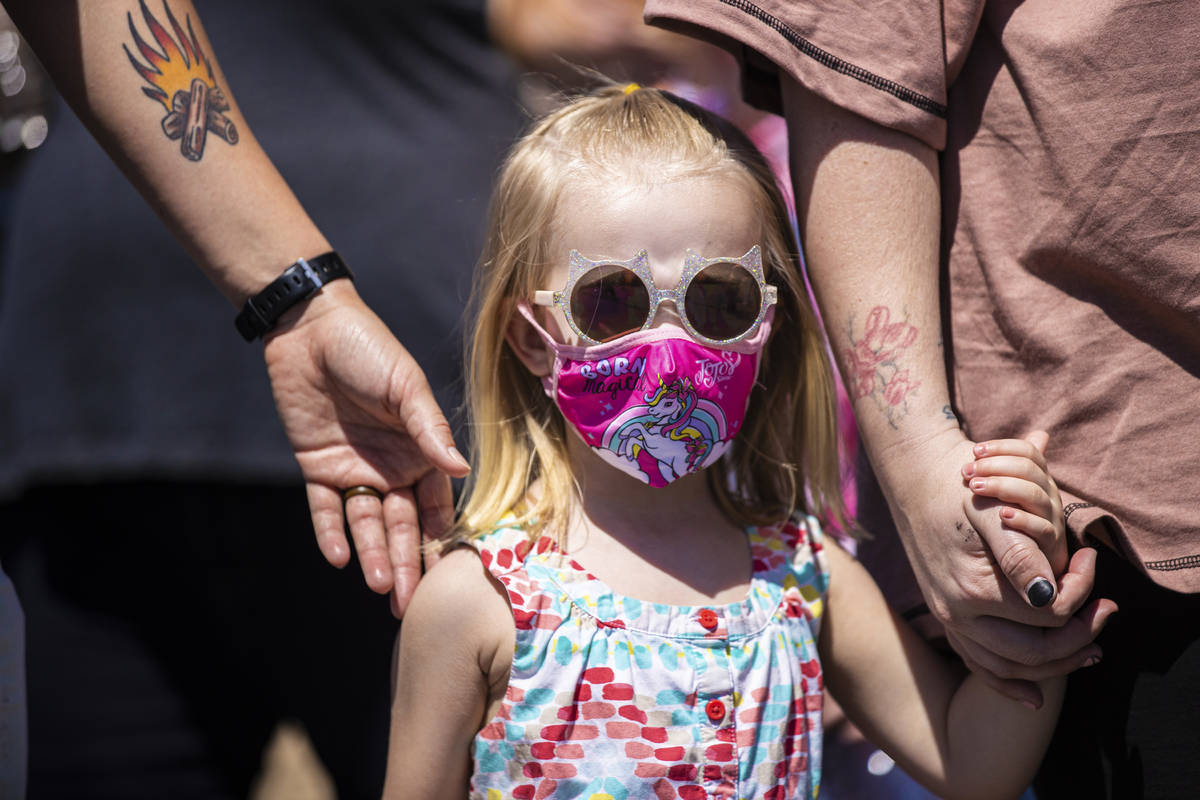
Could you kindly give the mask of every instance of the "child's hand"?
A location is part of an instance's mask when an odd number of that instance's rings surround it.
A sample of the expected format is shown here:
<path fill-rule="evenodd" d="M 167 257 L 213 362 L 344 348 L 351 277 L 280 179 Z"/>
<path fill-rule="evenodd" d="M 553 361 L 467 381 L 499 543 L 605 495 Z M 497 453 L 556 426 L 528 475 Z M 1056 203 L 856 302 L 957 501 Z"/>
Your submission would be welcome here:
<path fill-rule="evenodd" d="M 1044 453 L 1049 436 L 1044 431 L 1035 431 L 1023 439 L 990 440 L 978 443 L 974 449 L 976 460 L 963 466 L 962 473 L 975 496 L 992 498 L 1002 503 L 999 513 L 1004 526 L 1027 535 L 1040 543 L 1044 552 L 1050 553 L 1060 548 L 1065 552 L 1065 522 L 1062 503 L 1056 484 L 1047 471 Z"/>

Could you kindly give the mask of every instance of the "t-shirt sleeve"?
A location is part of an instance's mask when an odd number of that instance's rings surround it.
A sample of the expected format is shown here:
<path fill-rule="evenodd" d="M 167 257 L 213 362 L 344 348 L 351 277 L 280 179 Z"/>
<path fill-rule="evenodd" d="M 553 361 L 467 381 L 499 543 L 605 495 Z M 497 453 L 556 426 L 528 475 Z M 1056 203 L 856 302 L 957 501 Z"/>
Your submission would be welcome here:
<path fill-rule="evenodd" d="M 645 15 L 647 22 L 718 43 L 740 58 L 743 70 L 743 85 L 747 101 L 771 111 L 780 112 L 778 77 L 781 71 L 830 102 L 890 128 L 904 131 L 938 150 L 945 147 L 948 88 L 973 37 L 981 14 L 983 0 L 845 2 L 836 0 L 646 0 Z"/>

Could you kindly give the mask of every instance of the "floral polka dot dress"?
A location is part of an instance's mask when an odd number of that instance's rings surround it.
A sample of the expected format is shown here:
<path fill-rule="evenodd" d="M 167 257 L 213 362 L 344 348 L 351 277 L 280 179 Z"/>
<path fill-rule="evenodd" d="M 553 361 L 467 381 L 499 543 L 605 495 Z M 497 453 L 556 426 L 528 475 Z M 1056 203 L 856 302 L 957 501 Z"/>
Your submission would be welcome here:
<path fill-rule="evenodd" d="M 504 703 L 474 739 L 471 797 L 486 800 L 520 799 L 649 800 L 718 798 L 778 800 L 816 797 L 820 780 L 822 675 L 815 644 L 827 583 L 819 524 L 813 517 L 746 531 L 753 560 L 753 576 L 747 598 L 735 604 L 700 607 L 667 606 L 618 595 L 555 547 L 548 536 L 532 543 L 523 530 L 504 526 L 474 542 L 486 566 L 508 591 L 517 630 L 514 659 Z"/>

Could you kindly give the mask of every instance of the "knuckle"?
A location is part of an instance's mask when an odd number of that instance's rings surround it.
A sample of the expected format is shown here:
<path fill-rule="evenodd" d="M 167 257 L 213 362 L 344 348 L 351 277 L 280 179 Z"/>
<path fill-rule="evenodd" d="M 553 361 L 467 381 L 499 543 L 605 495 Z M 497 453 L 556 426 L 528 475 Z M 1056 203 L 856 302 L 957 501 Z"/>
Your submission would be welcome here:
<path fill-rule="evenodd" d="M 318 536 L 328 536 L 342 533 L 342 516 L 338 511 L 327 509 L 323 509 L 313 512 L 312 517 L 314 528 Z"/>
<path fill-rule="evenodd" d="M 1037 570 L 1037 551 L 1026 544 L 1020 543 L 1014 543 L 998 556 L 997 561 L 1002 571 L 1009 576 L 1020 576 L 1028 574 L 1033 575 Z"/>
<path fill-rule="evenodd" d="M 323 551 L 327 547 L 336 547 L 340 541 L 345 542 L 344 533 L 340 527 L 331 527 L 320 527 L 315 530 L 315 534 L 318 545 Z"/>
<path fill-rule="evenodd" d="M 360 503 L 355 503 L 352 505 L 348 503 L 346 510 L 346 520 L 351 528 L 358 526 L 370 516 L 368 512 L 364 509 Z"/>
<path fill-rule="evenodd" d="M 361 540 L 356 540 L 355 547 L 361 562 L 379 555 L 386 556 L 386 548 L 382 542 L 369 538 Z"/>
<path fill-rule="evenodd" d="M 417 539 L 418 531 L 418 527 L 410 521 L 404 520 L 389 524 L 388 529 L 389 539 L 395 542 L 399 545 L 407 546 Z"/>
<path fill-rule="evenodd" d="M 406 579 L 411 577 L 415 573 L 419 574 L 420 560 L 418 553 L 410 548 L 392 548 L 389 552 L 389 558 L 395 574 Z"/>
<path fill-rule="evenodd" d="M 961 606 L 947 602 L 943 597 L 927 602 L 931 615 L 939 624 L 948 629 L 955 629 L 969 616 Z"/>

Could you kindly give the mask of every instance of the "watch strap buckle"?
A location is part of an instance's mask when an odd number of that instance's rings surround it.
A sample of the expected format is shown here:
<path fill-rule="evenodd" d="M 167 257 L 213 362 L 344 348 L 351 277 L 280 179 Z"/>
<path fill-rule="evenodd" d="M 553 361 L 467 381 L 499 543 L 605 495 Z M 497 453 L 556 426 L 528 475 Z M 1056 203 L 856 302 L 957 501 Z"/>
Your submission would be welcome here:
<path fill-rule="evenodd" d="M 311 298 L 330 282 L 340 278 L 353 278 L 350 269 L 334 250 L 307 260 L 300 257 L 261 292 L 249 298 L 235 320 L 235 326 L 246 341 L 252 341 L 274 328 L 281 316 L 288 310 L 297 304 Z"/>

